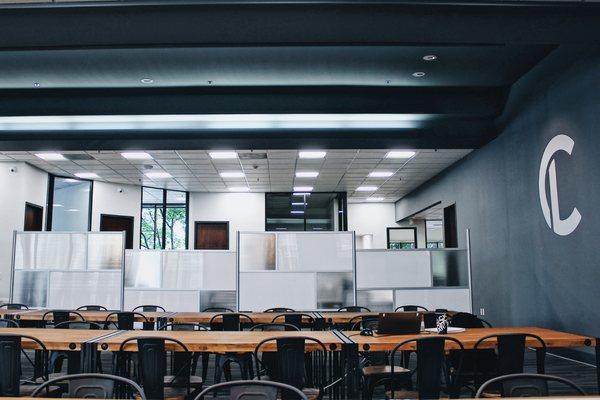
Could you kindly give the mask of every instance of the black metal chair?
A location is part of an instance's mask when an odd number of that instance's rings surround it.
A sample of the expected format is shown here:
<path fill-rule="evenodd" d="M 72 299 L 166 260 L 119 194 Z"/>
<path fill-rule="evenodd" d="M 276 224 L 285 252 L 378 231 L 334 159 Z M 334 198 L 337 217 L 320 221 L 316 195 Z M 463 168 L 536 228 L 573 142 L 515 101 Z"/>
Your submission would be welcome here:
<path fill-rule="evenodd" d="M 100 305 L 83 305 L 85 306 L 81 306 L 76 309 L 78 311 L 107 311 L 109 310 L 105 307 Z"/>
<path fill-rule="evenodd" d="M 85 319 L 79 312 L 70 310 L 51 310 L 44 313 L 42 317 L 42 323 L 46 326 L 49 324 L 54 326 L 62 322 L 70 321 L 72 315 L 80 319 L 80 321 L 85 321 Z M 47 315 L 51 315 L 51 319 L 47 319 Z"/>
<path fill-rule="evenodd" d="M 81 329 L 100 330 L 103 328 L 100 324 L 90 321 L 64 321 L 59 323 L 54 326 L 55 329 Z"/>
<path fill-rule="evenodd" d="M 262 324 L 258 324 L 251 327 L 248 331 L 301 331 L 297 326 L 286 323 L 264 323 Z"/>
<path fill-rule="evenodd" d="M 52 351 L 50 358 L 50 372 L 59 373 L 62 369 L 63 360 L 68 359 L 67 369 L 69 374 L 74 374 L 79 372 L 80 362 L 79 354 L 74 352 L 60 351 Z M 102 326 L 98 323 L 87 321 L 73 321 L 69 320 L 58 323 L 54 325 L 54 329 L 80 329 L 101 330 Z M 97 369 L 102 373 L 102 366 L 100 358 L 98 357 Z"/>
<path fill-rule="evenodd" d="M 314 326 L 315 320 L 311 315 L 305 313 L 288 312 L 281 314 L 277 315 L 272 319 L 271 323 L 275 323 L 282 318 L 284 323 L 296 326 L 300 331 L 304 327 L 308 326 L 312 328 Z M 305 318 L 309 322 L 304 323 Z"/>
<path fill-rule="evenodd" d="M 494 378 L 484 383 L 479 389 L 476 394 L 475 398 L 481 398 L 489 387 L 499 387 L 501 397 L 545 397 L 549 396 L 549 388 L 548 383 L 553 382 L 560 383 L 572 389 L 579 395 L 584 396 L 587 394 L 578 386 L 569 380 L 557 376 L 538 374 L 526 374 L 514 374 L 506 375 Z"/>
<path fill-rule="evenodd" d="M 405 305 L 397 307 L 396 307 L 394 311 L 396 312 L 401 311 L 409 312 L 420 311 L 429 311 L 426 307 L 418 305 Z"/>
<path fill-rule="evenodd" d="M 19 323 L 17 321 L 8 319 L 0 318 L 0 328 L 17 328 L 19 327 Z"/>
<path fill-rule="evenodd" d="M 166 312 L 165 308 L 159 305 L 141 305 L 136 307 L 131 311 L 135 312 L 139 310 L 143 312 Z"/>
<path fill-rule="evenodd" d="M 361 306 L 345 306 L 338 309 L 337 312 L 371 312 L 371 310 L 369 308 Z"/>
<path fill-rule="evenodd" d="M 265 339 L 256 345 L 254 352 L 254 358 L 256 363 L 257 381 L 265 380 L 274 381 L 290 385 L 300 390 L 310 399 L 321 399 L 330 385 L 326 385 L 326 361 L 327 351 L 325 345 L 320 341 L 314 338 L 301 336 L 282 336 Z M 262 351 L 263 347 L 274 342 L 276 346 L 276 353 Z M 310 343 L 319 349 L 307 352 L 306 345 Z"/>
<path fill-rule="evenodd" d="M 293 309 L 284 307 L 272 307 L 274 308 L 270 308 L 263 311 L 265 313 L 280 313 L 297 312 Z"/>
<path fill-rule="evenodd" d="M 45 345 L 38 339 L 32 336 L 17 333 L 13 334 L 0 334 L 0 367 L 0 396 L 7 397 L 16 397 L 32 393 L 37 385 L 49 379 L 49 364 L 48 351 Z M 26 339 L 35 342 L 37 355 L 35 364 L 23 350 L 22 345 L 22 339 Z M 33 368 L 33 376 L 29 379 L 21 379 L 22 368 L 21 365 L 21 355 L 23 353 Z"/>
<path fill-rule="evenodd" d="M 377 328 L 379 319 L 373 316 L 366 316 L 360 315 L 354 317 L 350 319 L 346 325 L 345 329 L 353 330 L 361 330 L 366 328 L 375 329 Z"/>
<path fill-rule="evenodd" d="M 143 388 L 148 398 L 153 399 L 161 399 L 183 395 L 188 399 L 192 394 L 192 388 L 196 391 L 201 390 L 203 381 L 200 377 L 191 375 L 192 354 L 184 343 L 172 338 L 151 336 L 151 337 L 140 336 L 129 338 L 123 341 L 119 347 L 116 364 L 116 375 L 129 378 L 132 374 L 131 358 L 126 350 L 134 341 L 137 347 L 137 381 Z M 173 350 L 179 353 L 183 353 L 179 363 L 172 363 L 171 376 L 167 372 L 167 351 L 166 342 L 172 343 L 178 350 Z"/>
<path fill-rule="evenodd" d="M 543 339 L 537 335 L 524 333 L 512 333 L 508 334 L 495 334 L 484 336 L 476 342 L 473 348 L 475 355 L 473 366 L 472 379 L 476 389 L 484 382 L 495 377 L 506 375 L 523 373 L 524 361 L 526 344 L 528 338 L 532 341 L 536 342 L 536 346 L 527 345 L 536 348 L 537 370 L 539 374 L 545 374 L 545 357 L 547 348 Z M 488 348 L 495 351 L 495 363 L 481 364 L 480 350 Z M 492 339 L 494 343 L 490 345 Z"/>
<path fill-rule="evenodd" d="M 235 363 L 239 365 L 241 372 L 242 380 L 250 379 L 253 373 L 252 358 L 251 353 L 240 354 L 236 353 L 228 353 L 226 354 L 215 354 L 215 361 L 214 382 L 219 383 L 223 374 L 224 374 L 227 381 L 231 381 L 231 372 L 230 367 L 231 363 Z M 222 313 L 214 315 L 210 320 L 209 323 L 211 331 L 242 331 L 244 324 L 254 325 L 254 321 L 249 315 L 241 313 Z M 202 362 L 203 364 L 203 379 L 205 379 L 208 368 L 208 353 L 204 353 Z"/>
<path fill-rule="evenodd" d="M 48 394 L 46 391 L 52 385 L 62 385 L 67 384 L 67 397 L 63 394 L 62 398 L 80 398 L 111 399 L 116 398 L 115 393 L 115 389 L 119 384 L 128 386 L 134 391 L 128 390 L 124 392 L 133 394 L 130 398 L 134 399 L 145 400 L 146 397 L 142 388 L 138 384 L 131 380 L 122 377 L 106 374 L 88 373 L 78 374 L 66 375 L 49 380 L 35 389 L 30 397 L 41 397 Z"/>
<path fill-rule="evenodd" d="M 204 309 L 203 308 L 202 312 L 216 312 L 221 313 L 230 312 L 232 313 L 236 311 L 226 307 L 209 307 Z"/>
<path fill-rule="evenodd" d="M 9 310 L 27 310 L 29 309 L 28 305 L 20 303 L 6 303 L 1 305 L 0 304 L 0 308 L 5 308 Z"/>
<path fill-rule="evenodd" d="M 116 329 L 121 330 L 134 330 L 135 319 L 137 315 L 142 318 L 144 326 L 144 330 L 153 330 L 153 324 L 144 314 L 137 312 L 112 312 L 106 316 L 104 323 L 104 329 L 109 329 L 110 325 L 114 325 Z M 116 316 L 117 320 L 116 321 L 112 320 L 113 316 Z M 152 325 L 152 329 L 147 329 L 148 325 Z"/>
<path fill-rule="evenodd" d="M 459 340 L 447 336 L 438 335 L 427 337 L 419 337 L 406 340 L 395 346 L 390 355 L 390 368 L 388 379 L 390 389 L 385 396 L 392 399 L 401 398 L 438 399 L 442 390 L 452 397 L 456 397 L 460 391 L 456 379 L 460 372 L 460 363 L 454 368 L 448 368 L 446 364 L 446 342 L 452 342 L 458 351 L 465 350 L 463 345 Z M 411 389 L 412 383 L 410 370 L 408 375 L 402 375 L 400 383 L 404 384 L 408 383 L 408 391 L 395 389 L 397 383 L 395 371 L 395 365 L 396 353 L 405 351 L 408 344 L 414 344 L 417 357 L 416 373 L 417 377 L 417 391 Z M 442 374 L 445 379 L 445 385 L 442 384 Z M 407 376 L 410 382 L 404 381 Z"/>
<path fill-rule="evenodd" d="M 451 316 L 450 321 L 450 326 L 454 327 L 469 328 L 490 328 L 493 326 L 488 322 L 473 314 L 464 312 L 460 312 Z"/>
<path fill-rule="evenodd" d="M 308 400 L 304 393 L 292 386 L 278 382 L 266 381 L 247 380 L 243 381 L 238 381 L 222 383 L 213 385 L 203 390 L 194 400 L 201 400 L 211 394 L 215 397 L 218 395 L 220 390 L 225 391 L 224 395 L 228 395 L 228 398 L 233 399 L 271 400 L 276 400 L 280 398 Z M 281 392 L 281 396 L 277 395 Z"/>
<path fill-rule="evenodd" d="M 167 330 L 176 331 L 209 331 L 208 327 L 202 324 L 198 323 L 168 323 L 158 327 L 158 331 L 169 331 Z M 192 370 L 192 375 L 195 375 L 196 370 L 199 357 L 204 353 L 195 352 L 193 353 Z M 180 358 L 176 352 L 173 359 Z"/>

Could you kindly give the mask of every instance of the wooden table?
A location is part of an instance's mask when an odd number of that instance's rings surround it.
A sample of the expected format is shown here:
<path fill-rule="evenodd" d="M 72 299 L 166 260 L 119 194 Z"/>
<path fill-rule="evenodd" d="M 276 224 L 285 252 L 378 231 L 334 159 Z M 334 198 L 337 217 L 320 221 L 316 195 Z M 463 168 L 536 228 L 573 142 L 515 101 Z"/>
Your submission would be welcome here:
<path fill-rule="evenodd" d="M 0 328 L 0 335 L 8 335 L 19 334 L 31 336 L 39 340 L 45 345 L 48 350 L 63 351 L 80 351 L 83 344 L 95 341 L 102 337 L 117 331 L 94 330 L 58 329 L 30 328 Z M 25 349 L 34 349 L 39 350 L 40 348 L 38 344 L 32 340 L 28 339 L 22 339 L 22 347 Z"/>
<path fill-rule="evenodd" d="M 2 318 L 12 318 L 18 321 L 41 321 L 45 313 L 53 310 L 43 309 L 37 309 L 35 310 L 3 310 Z M 117 311 L 84 311 L 64 310 L 67 311 L 72 311 L 81 314 L 85 319 L 87 321 L 100 323 L 105 321 L 108 315 Z M 170 312 L 138 312 L 137 310 L 134 319 L 137 322 L 145 322 L 144 318 L 138 314 L 142 314 L 151 322 L 156 322 L 160 318 L 165 318 L 176 313 Z M 80 319 L 75 314 L 71 314 L 70 319 L 75 321 Z M 112 321 L 117 321 L 117 316 L 113 315 L 110 319 Z M 48 315 L 45 319 L 49 320 L 52 318 Z"/>
<path fill-rule="evenodd" d="M 192 323 L 209 324 L 212 318 L 216 315 L 224 313 L 210 312 L 176 312 L 166 317 L 169 322 L 180 323 Z M 258 324 L 271 323 L 276 316 L 287 314 L 285 313 L 271 313 L 255 312 L 253 313 L 241 313 L 249 316 L 252 320 L 254 324 Z M 307 324 L 311 322 L 310 315 L 315 321 L 318 317 L 314 312 L 305 312 L 306 316 L 303 317 L 303 322 Z M 239 322 L 244 323 L 248 322 L 248 318 L 241 317 Z M 279 317 L 276 322 L 279 323 L 284 323 L 284 317 Z M 218 317 L 216 321 L 221 321 Z"/>

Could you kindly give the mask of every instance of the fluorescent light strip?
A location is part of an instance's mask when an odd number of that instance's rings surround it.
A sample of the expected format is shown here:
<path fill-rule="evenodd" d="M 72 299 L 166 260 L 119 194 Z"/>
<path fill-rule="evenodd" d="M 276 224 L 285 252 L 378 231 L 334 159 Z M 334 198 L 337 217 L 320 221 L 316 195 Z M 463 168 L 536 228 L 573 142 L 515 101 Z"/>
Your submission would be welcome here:
<path fill-rule="evenodd" d="M 127 159 L 136 160 L 149 160 L 154 158 L 149 154 L 145 152 L 123 152 L 122 151 L 121 156 Z"/>
<path fill-rule="evenodd" d="M 356 191 L 376 191 L 377 189 L 377 187 L 375 186 L 360 186 L 356 188 Z"/>
<path fill-rule="evenodd" d="M 67 160 L 62 154 L 58 153 L 49 152 L 47 153 L 36 153 L 35 156 L 46 161 L 63 161 Z"/>
<path fill-rule="evenodd" d="M 305 202 L 292 202 L 291 205 L 294 206 L 304 206 L 308 204 Z"/>
<path fill-rule="evenodd" d="M 245 176 L 245 174 L 243 172 L 239 171 L 227 171 L 225 172 L 221 172 L 220 175 L 223 178 L 244 178 Z"/>
<path fill-rule="evenodd" d="M 394 173 L 390 171 L 374 171 L 368 174 L 369 177 L 378 178 L 382 178 L 391 177 Z"/>
<path fill-rule="evenodd" d="M 321 159 L 325 157 L 327 153 L 325 152 L 327 151 L 300 151 L 299 154 L 299 158 L 304 159 Z"/>
<path fill-rule="evenodd" d="M 294 189 L 294 192 L 311 192 L 313 191 L 313 187 L 311 186 L 294 186 L 293 191 Z M 293 193 L 295 194 L 297 193 Z"/>
<path fill-rule="evenodd" d="M 318 177 L 319 173 L 318 172 L 310 171 L 304 171 L 302 172 L 296 172 L 295 176 L 298 178 L 314 178 Z"/>
<path fill-rule="evenodd" d="M 427 114 L 224 114 L 206 115 L 202 114 L 192 115 L 167 114 L 163 115 L 88 115 L 70 116 L 66 115 L 54 116 L 0 117 L 0 130 L 9 131 L 58 131 L 146 130 L 166 129 L 171 130 L 254 130 L 258 129 L 273 130 L 298 129 L 379 129 L 418 128 L 423 121 L 431 119 L 431 115 Z"/>
<path fill-rule="evenodd" d="M 382 197 L 370 197 L 365 200 L 368 202 L 380 202 L 386 200 Z"/>
<path fill-rule="evenodd" d="M 92 179 L 99 178 L 99 176 L 95 173 L 86 172 L 82 172 L 80 173 L 73 174 L 79 178 L 86 179 Z"/>
<path fill-rule="evenodd" d="M 158 171 L 156 172 L 149 172 L 145 173 L 145 176 L 152 179 L 165 179 L 173 177 L 167 172 Z"/>
<path fill-rule="evenodd" d="M 216 151 L 212 152 L 209 152 L 209 156 L 213 159 L 236 159 L 238 156 L 236 152 L 234 151 Z"/>
<path fill-rule="evenodd" d="M 401 150 L 391 150 L 386 154 L 385 158 L 401 158 L 401 159 L 414 157 L 413 156 L 417 153 L 415 151 Z"/>
<path fill-rule="evenodd" d="M 304 214 L 304 211 L 302 210 L 293 210 L 289 213 L 294 214 Z"/>

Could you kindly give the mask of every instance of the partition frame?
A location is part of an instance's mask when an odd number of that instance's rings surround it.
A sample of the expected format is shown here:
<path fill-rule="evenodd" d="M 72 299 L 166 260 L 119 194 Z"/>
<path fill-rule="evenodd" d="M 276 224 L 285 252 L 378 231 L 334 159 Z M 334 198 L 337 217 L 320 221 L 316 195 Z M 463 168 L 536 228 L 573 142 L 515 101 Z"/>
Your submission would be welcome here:
<path fill-rule="evenodd" d="M 275 268 L 277 268 L 278 262 L 277 252 L 278 234 L 298 234 L 302 235 L 313 234 L 351 234 L 352 240 L 351 239 L 352 245 L 351 249 L 352 255 L 352 262 L 353 288 L 352 292 L 353 296 L 353 305 L 356 306 L 357 298 L 356 252 L 356 240 L 355 231 L 290 231 L 286 232 L 270 231 L 237 231 L 236 236 L 236 307 L 239 313 L 240 307 L 240 238 L 241 234 L 271 234 L 275 235 Z M 318 310 L 300 310 L 303 311 L 320 311 Z"/>
<path fill-rule="evenodd" d="M 120 306 L 119 308 L 122 312 L 124 305 L 124 294 L 125 272 L 125 252 L 126 248 L 125 239 L 125 231 L 120 232 L 108 231 L 100 232 L 102 231 L 22 231 L 14 230 L 13 233 L 10 286 L 9 297 L 9 302 L 13 303 L 14 290 L 15 270 L 17 235 L 21 234 L 30 235 L 39 234 L 41 233 L 50 235 L 67 234 L 80 234 L 86 236 L 85 264 L 87 269 L 89 262 L 88 258 L 89 238 L 90 234 L 112 235 L 121 234 L 121 273 L 120 296 Z M 72 272 L 70 271 L 56 270 L 55 272 Z M 93 272 L 108 273 L 101 271 L 95 271 Z M 75 272 L 84 272 L 88 269 L 80 271 Z M 50 283 L 50 279 L 48 279 L 48 286 Z M 48 275 L 52 271 L 47 271 Z"/>

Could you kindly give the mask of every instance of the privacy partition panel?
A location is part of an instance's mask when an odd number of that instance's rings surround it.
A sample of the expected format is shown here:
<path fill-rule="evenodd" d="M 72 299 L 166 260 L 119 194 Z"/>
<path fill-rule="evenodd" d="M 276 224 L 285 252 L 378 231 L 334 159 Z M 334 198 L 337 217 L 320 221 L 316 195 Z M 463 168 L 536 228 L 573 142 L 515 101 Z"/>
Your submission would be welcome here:
<path fill-rule="evenodd" d="M 470 271 L 468 249 L 427 249 L 405 250 L 382 250 L 357 250 L 356 255 L 357 295 L 358 303 L 374 310 L 387 311 L 403 305 L 420 305 L 430 309 L 442 308 L 458 311 L 472 312 L 470 285 Z"/>
<path fill-rule="evenodd" d="M 68 309 L 87 304 L 100 304 L 110 309 L 121 309 L 123 300 L 124 233 L 118 232 L 14 232 L 11 278 L 11 302 L 23 303 L 33 307 L 41 307 L 59 309 Z"/>
<path fill-rule="evenodd" d="M 355 304 L 355 284 L 354 232 L 238 232 L 238 309 L 246 311 L 260 311 L 272 307 L 287 307 L 299 310 L 325 310 L 336 309 L 342 306 Z"/>
<path fill-rule="evenodd" d="M 125 309 L 130 309 L 143 304 L 158 304 L 170 311 L 201 311 L 205 308 L 212 307 L 219 307 L 236 308 L 236 256 L 234 251 L 208 250 L 127 250 L 126 255 L 125 278 Z"/>

